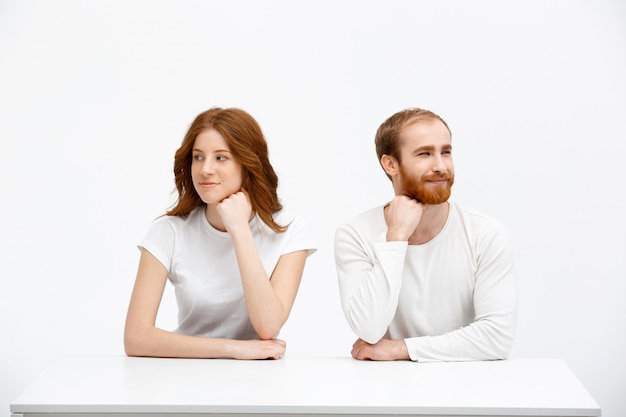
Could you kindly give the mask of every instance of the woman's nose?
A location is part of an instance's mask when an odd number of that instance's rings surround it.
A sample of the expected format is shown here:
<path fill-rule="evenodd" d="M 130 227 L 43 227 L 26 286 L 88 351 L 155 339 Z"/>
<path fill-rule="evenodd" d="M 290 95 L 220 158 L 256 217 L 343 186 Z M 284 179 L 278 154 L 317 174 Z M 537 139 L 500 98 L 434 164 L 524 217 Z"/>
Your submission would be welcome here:
<path fill-rule="evenodd" d="M 205 160 L 202 166 L 201 172 L 206 175 L 213 174 L 214 172 L 214 166 L 210 160 Z"/>

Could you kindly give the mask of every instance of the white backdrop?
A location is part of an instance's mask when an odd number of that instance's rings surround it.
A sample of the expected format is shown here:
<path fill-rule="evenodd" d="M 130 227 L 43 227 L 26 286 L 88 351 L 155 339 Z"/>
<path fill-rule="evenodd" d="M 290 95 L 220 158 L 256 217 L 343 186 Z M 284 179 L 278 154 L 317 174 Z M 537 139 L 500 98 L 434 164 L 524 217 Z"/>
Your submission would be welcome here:
<path fill-rule="evenodd" d="M 601 406 L 605 417 L 625 416 L 626 295 L 626 198 L 623 163 L 626 147 L 626 6 L 622 0 L 556 1 L 294 1 L 62 1 L 0 0 L 0 252 L 2 260 L 0 299 L 0 415 L 9 415 L 9 404 L 51 359 L 66 354 L 122 354 L 122 328 L 138 260 L 136 245 L 154 219 L 173 203 L 172 157 L 192 119 L 211 106 L 242 107 L 260 122 L 270 144 L 270 157 L 280 177 L 280 197 L 287 208 L 306 217 L 313 226 L 320 251 L 309 259 L 294 311 L 280 336 L 288 341 L 287 355 L 348 355 L 353 337 L 340 312 L 332 249 L 335 227 L 362 211 L 391 197 L 391 186 L 376 161 L 372 138 L 378 125 L 395 111 L 415 105 L 437 111 L 452 128 L 457 178 L 452 199 L 497 217 L 508 227 L 515 249 L 520 300 L 519 327 L 513 357 L 563 357 Z M 172 327 L 176 313 L 170 292 L 158 318 L 163 326 Z"/>

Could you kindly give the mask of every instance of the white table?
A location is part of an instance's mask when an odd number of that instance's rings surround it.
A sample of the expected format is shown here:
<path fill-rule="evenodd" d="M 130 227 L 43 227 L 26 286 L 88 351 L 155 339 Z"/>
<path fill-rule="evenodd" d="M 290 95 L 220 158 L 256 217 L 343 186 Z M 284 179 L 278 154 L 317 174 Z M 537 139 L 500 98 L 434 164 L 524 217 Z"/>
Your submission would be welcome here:
<path fill-rule="evenodd" d="M 10 405 L 13 416 L 128 416 L 147 415 L 168 416 L 189 414 L 233 417 L 247 415 L 314 415 L 321 414 L 335 416 L 359 415 L 468 416 L 601 416 L 601 409 L 562 360 L 546 359 L 515 359 L 504 361 L 452 363 L 363 362 L 347 357 L 286 357 L 280 360 L 252 361 L 133 358 L 122 356 L 80 356 L 62 358 L 51 365 Z"/>

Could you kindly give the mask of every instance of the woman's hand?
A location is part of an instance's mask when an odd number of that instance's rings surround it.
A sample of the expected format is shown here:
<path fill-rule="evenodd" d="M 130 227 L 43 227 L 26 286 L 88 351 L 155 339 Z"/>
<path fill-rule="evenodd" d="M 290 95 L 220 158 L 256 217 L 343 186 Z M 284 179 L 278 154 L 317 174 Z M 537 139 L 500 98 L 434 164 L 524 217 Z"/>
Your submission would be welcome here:
<path fill-rule="evenodd" d="M 278 339 L 272 339 L 268 340 L 256 340 L 234 341 L 236 342 L 233 347 L 232 355 L 234 359 L 250 360 L 261 359 L 280 359 L 285 352 L 286 348 L 286 342 Z"/>
<path fill-rule="evenodd" d="M 226 230 L 230 233 L 235 233 L 243 227 L 247 227 L 252 215 L 252 207 L 249 200 L 248 193 L 244 190 L 239 191 L 239 192 L 232 194 L 217 204 L 216 208 Z"/>

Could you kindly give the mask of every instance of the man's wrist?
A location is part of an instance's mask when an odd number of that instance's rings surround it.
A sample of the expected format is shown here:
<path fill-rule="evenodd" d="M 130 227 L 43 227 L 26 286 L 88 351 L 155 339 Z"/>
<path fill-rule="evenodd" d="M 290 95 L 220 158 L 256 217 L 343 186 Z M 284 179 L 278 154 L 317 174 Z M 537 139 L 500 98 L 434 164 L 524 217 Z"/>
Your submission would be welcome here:
<path fill-rule="evenodd" d="M 405 236 L 405 234 L 394 232 L 388 231 L 386 235 L 386 240 L 387 242 L 398 241 L 408 241 L 408 236 Z"/>
<path fill-rule="evenodd" d="M 408 352 L 408 348 L 406 343 L 404 339 L 399 339 L 397 344 L 396 345 L 397 349 L 396 356 L 398 360 L 411 360 L 410 356 Z"/>

